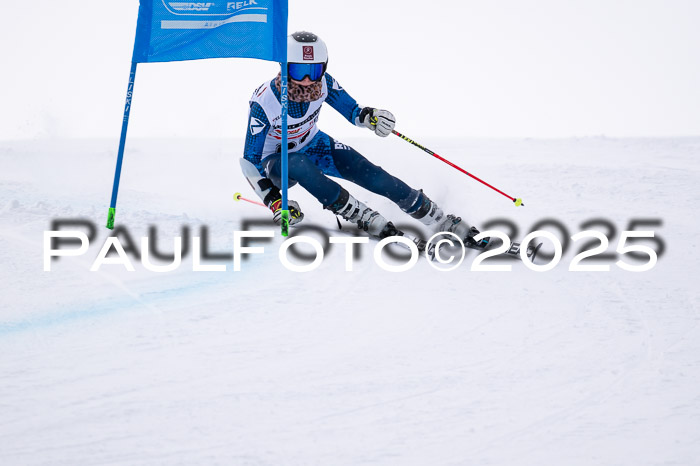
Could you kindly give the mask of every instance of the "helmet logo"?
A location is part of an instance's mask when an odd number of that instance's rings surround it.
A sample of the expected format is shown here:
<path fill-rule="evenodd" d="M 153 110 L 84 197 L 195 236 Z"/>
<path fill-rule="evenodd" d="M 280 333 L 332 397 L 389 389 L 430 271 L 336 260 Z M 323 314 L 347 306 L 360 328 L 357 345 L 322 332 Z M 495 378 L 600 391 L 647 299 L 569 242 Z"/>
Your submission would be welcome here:
<path fill-rule="evenodd" d="M 303 46 L 303 60 L 314 60 L 314 53 L 313 46 Z"/>

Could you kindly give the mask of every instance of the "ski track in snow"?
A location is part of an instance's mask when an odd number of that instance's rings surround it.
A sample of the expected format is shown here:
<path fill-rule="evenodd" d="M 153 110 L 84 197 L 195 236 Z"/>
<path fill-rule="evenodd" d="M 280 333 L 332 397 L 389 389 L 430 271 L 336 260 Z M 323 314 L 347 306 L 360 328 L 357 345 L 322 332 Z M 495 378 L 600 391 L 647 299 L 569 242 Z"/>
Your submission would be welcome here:
<path fill-rule="evenodd" d="M 279 465 L 340 464 L 621 465 L 694 464 L 700 454 L 700 317 L 695 280 L 700 139 L 447 140 L 425 141 L 426 145 L 527 204 L 516 210 L 509 201 L 397 139 L 369 140 L 345 141 L 413 186 L 422 188 L 445 208 L 477 224 L 496 218 L 512 218 L 523 236 L 536 221 L 549 217 L 561 220 L 574 235 L 584 221 L 599 217 L 611 220 L 621 232 L 631 218 L 662 218 L 657 234 L 666 242 L 666 251 L 652 271 L 636 274 L 612 267 L 608 273 L 576 273 L 566 270 L 580 244 L 572 246 L 554 271 L 534 273 L 515 260 L 509 273 L 470 273 L 473 250 L 458 271 L 440 274 L 422 260 L 409 272 L 394 274 L 380 270 L 371 259 L 371 241 L 351 272 L 345 272 L 343 248 L 335 245 L 318 270 L 303 275 L 286 271 L 278 262 L 279 235 L 235 272 L 226 260 L 227 273 L 191 272 L 191 255 L 177 271 L 161 274 L 109 265 L 94 273 L 88 271 L 106 236 L 105 222 L 115 158 L 115 141 L 44 141 L 0 143 L 0 252 L 3 289 L 0 341 L 0 464 L 206 464 Z M 116 219 L 136 239 L 156 224 L 160 250 L 169 251 L 183 224 L 196 234 L 201 224 L 209 227 L 212 252 L 230 251 L 233 233 L 244 220 L 268 218 L 260 207 L 231 201 L 236 190 L 253 197 L 237 165 L 242 141 L 137 141 L 128 144 Z M 51 272 L 43 272 L 42 236 L 52 219 L 80 217 L 96 223 L 98 236 L 85 256 L 54 261 Z M 297 187 L 289 191 L 312 223 L 334 235 L 336 220 Z M 360 188 L 351 191 L 399 224 L 413 224 L 393 204 Z"/>

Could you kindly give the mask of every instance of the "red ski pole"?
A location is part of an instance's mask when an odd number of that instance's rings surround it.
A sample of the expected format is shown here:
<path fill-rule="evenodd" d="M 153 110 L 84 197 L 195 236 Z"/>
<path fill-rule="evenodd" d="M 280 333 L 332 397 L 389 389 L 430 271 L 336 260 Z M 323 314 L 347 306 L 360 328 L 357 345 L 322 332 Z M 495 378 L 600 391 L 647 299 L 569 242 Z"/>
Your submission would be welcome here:
<path fill-rule="evenodd" d="M 426 152 L 472 178 L 510 199 L 517 206 L 525 206 L 521 198 L 515 198 L 503 192 L 453 163 L 444 158 L 404 135 L 392 129 L 392 133 L 398 136 L 402 139 L 412 144 Z"/>
<path fill-rule="evenodd" d="M 235 193 L 234 196 L 234 200 L 239 201 L 241 200 L 257 205 L 267 208 L 264 204 L 259 202 L 242 197 L 241 193 Z"/>

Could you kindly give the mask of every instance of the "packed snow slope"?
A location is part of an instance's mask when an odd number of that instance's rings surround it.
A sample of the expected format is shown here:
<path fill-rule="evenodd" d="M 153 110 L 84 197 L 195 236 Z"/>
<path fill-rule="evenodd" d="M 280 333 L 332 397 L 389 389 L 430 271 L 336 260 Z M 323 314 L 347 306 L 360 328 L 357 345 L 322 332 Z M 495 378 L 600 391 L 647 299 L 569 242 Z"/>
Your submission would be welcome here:
<path fill-rule="evenodd" d="M 363 246 L 351 272 L 345 271 L 345 250 L 336 244 L 315 270 L 305 273 L 290 272 L 278 260 L 282 238 L 274 227 L 249 223 L 269 219 L 270 213 L 255 205 L 232 201 L 235 192 L 254 198 L 237 165 L 243 141 L 135 140 L 128 142 L 115 223 L 137 244 L 142 236 L 158 240 L 157 250 L 170 252 L 184 225 L 194 237 L 207 227 L 209 252 L 223 255 L 204 264 L 226 266 L 226 272 L 194 272 L 191 252 L 176 270 L 160 274 L 148 270 L 132 256 L 135 272 L 113 263 L 89 270 L 109 235 L 105 228 L 118 142 L 111 140 L 53 140 L 0 142 L 0 283 L 0 465 L 137 464 L 334 465 L 681 465 L 696 464 L 700 453 L 700 313 L 697 282 L 700 139 L 428 140 L 420 142 L 525 203 L 522 208 L 398 138 L 344 140 L 372 160 L 478 227 L 498 218 L 514 222 L 520 239 L 544 218 L 563 223 L 569 235 L 596 228 L 610 237 L 607 253 L 613 253 L 632 218 L 658 223 L 633 229 L 654 231 L 658 242 L 642 241 L 655 249 L 666 246 L 653 270 L 636 273 L 619 269 L 616 260 L 642 265 L 625 255 L 606 259 L 609 272 L 572 272 L 567 269 L 586 239 L 571 244 L 555 269 L 538 273 L 513 260 L 511 272 L 471 272 L 474 250 L 456 270 L 440 273 L 423 258 L 408 272 L 394 273 L 381 269 L 371 256 L 376 241 Z M 86 254 L 52 260 L 50 273 L 43 270 L 44 234 L 56 219 L 81 219 L 97 227 Z M 289 194 L 302 205 L 309 236 L 354 234 L 350 224 L 337 231 L 336 219 L 297 186 Z M 238 273 L 232 270 L 233 231 L 275 230 L 273 240 L 250 242 L 266 251 L 244 260 Z M 387 200 L 347 184 L 353 194 L 399 224 L 419 226 Z M 550 224 L 542 227 L 563 239 L 562 233 Z M 583 225 L 596 218 L 610 224 Z"/>

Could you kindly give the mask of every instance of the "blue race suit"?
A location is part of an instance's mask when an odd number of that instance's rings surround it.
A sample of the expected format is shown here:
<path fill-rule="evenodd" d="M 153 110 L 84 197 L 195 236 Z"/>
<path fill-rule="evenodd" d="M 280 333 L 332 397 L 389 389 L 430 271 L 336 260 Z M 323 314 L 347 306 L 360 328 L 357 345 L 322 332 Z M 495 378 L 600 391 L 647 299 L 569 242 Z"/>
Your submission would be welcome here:
<path fill-rule="evenodd" d="M 288 153 L 288 170 L 290 181 L 290 186 L 297 182 L 316 198 L 325 208 L 337 200 L 341 191 L 341 186 L 329 177 L 341 178 L 352 182 L 370 191 L 390 199 L 406 212 L 411 213 L 419 208 L 422 202 L 422 193 L 409 187 L 406 183 L 388 173 L 380 167 L 373 164 L 352 148 L 335 140 L 323 132 L 319 131 L 302 149 Z M 244 158 L 254 164 L 262 176 L 270 178 L 279 188 L 281 184 L 281 156 L 279 152 L 263 157 L 263 149 L 266 137 L 273 128 L 263 108 L 256 102 L 251 101 L 247 134 L 244 151 Z M 350 122 L 356 125 L 361 109 L 356 102 L 327 72 L 324 76 L 328 91 L 325 102 L 329 104 Z M 309 102 L 300 102 L 288 101 L 288 112 L 291 117 L 302 118 L 309 108 Z M 268 84 L 279 102 L 280 94 L 272 80 Z"/>

